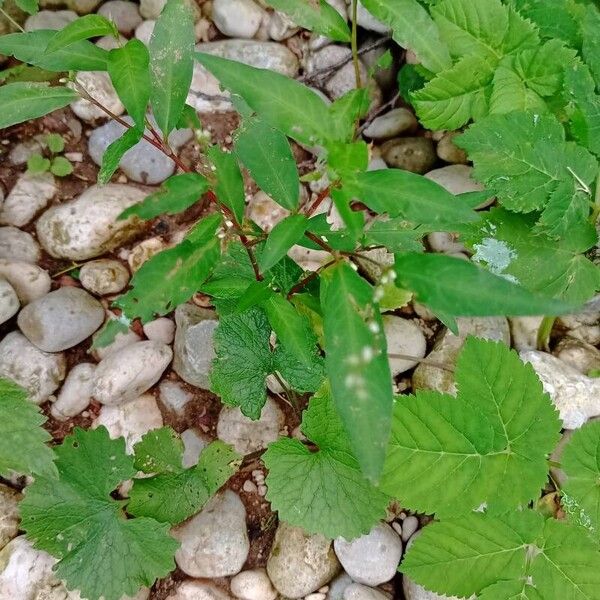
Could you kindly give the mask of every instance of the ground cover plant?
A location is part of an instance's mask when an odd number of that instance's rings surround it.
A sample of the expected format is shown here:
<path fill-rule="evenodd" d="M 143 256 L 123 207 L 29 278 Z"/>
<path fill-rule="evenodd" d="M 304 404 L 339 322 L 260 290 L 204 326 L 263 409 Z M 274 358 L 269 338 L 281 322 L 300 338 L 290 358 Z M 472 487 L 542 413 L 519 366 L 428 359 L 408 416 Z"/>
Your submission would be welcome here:
<path fill-rule="evenodd" d="M 98 13 L 80 17 L 59 30 L 22 31 L 0 36 L 0 52 L 21 61 L 17 79 L 0 86 L 0 128 L 42 116 L 84 97 L 124 127 L 124 134 L 106 148 L 97 179 L 102 185 L 112 180 L 125 153 L 143 139 L 176 162 L 178 172 L 118 218 L 146 221 L 199 205 L 203 211 L 179 243 L 150 257 L 135 273 L 128 289 L 111 303 L 117 317 L 107 322 L 94 344 L 100 348 L 135 326 L 168 314 L 200 292 L 208 297 L 218 313 L 209 389 L 251 419 L 258 419 L 266 402 L 269 378 L 275 377 L 287 401 L 301 416 L 301 437 L 280 437 L 260 455 L 267 469 L 267 497 L 280 520 L 330 539 L 360 537 L 385 517 L 391 503 L 434 518 L 407 550 L 398 569 L 431 592 L 460 598 L 552 600 L 600 598 L 600 426 L 591 421 L 573 433 L 559 462 L 549 459 L 561 438 L 562 420 L 532 366 L 502 342 L 468 337 L 453 370 L 456 396 L 427 389 L 404 395 L 394 392 L 382 313 L 417 301 L 455 333 L 459 317 L 545 315 L 540 334 L 542 345 L 556 317 L 576 312 L 600 290 L 600 268 L 594 260 L 600 211 L 600 8 L 586 0 L 363 0 L 364 8 L 389 27 L 394 41 L 416 57 L 398 72 L 399 91 L 425 128 L 461 131 L 453 142 L 466 153 L 484 190 L 455 195 L 425 176 L 401 169 L 369 170 L 371 147 L 360 134 L 373 117 L 371 90 L 360 71 L 357 41 L 357 1 L 352 2 L 350 25 L 324 0 L 268 0 L 267 5 L 288 15 L 296 25 L 351 46 L 357 87 L 330 103 L 301 81 L 195 49 L 194 18 L 186 0 L 167 0 L 147 46 L 134 38 L 106 51 L 89 41 L 104 35 L 119 36 L 114 22 Z M 128 455 L 123 439 L 110 439 L 106 429 L 77 430 L 51 449 L 42 416 L 19 386 L 4 378 L 0 382 L 0 475 L 33 474 L 20 506 L 22 528 L 35 546 L 57 558 L 56 575 L 88 600 L 119 600 L 171 573 L 178 544 L 168 531 L 199 511 L 247 459 L 219 440 L 205 447 L 196 467 L 184 468 L 181 438 L 169 427 L 148 432 Z M 187 103 L 195 62 L 218 81 L 241 119 L 229 151 L 205 139 L 196 110 Z M 243 172 L 288 213 L 267 233 L 247 215 Z M 131 120 L 124 120 L 88 94 L 75 75 L 87 71 L 106 71 Z M 459 233 L 471 252 L 471 260 L 430 252 L 423 240 L 434 232 Z M 178 156 L 168 140 L 174 130 L 191 127 L 201 148 L 192 168 Z M 45 154 L 29 160 L 28 169 L 70 175 L 58 138 Z M 329 255 L 316 270 L 307 272 L 287 254 L 296 244 Z M 291 144 L 309 149 L 317 157 L 308 172 L 300 175 Z M 550 485 L 563 505 L 559 518 L 545 510 L 540 498 Z M 342 223 L 334 228 L 318 209 L 330 197 Z M 301 182 L 326 182 L 312 202 L 301 198 Z M 58 74 L 51 82 L 27 80 L 42 70 Z M 18 0 L 20 8 L 34 14 L 34 1 Z M 385 68 L 392 57 L 384 54 L 372 71 Z M 550 468 L 562 468 L 564 484 L 551 475 Z M 117 492 L 130 479 L 131 490 Z"/>

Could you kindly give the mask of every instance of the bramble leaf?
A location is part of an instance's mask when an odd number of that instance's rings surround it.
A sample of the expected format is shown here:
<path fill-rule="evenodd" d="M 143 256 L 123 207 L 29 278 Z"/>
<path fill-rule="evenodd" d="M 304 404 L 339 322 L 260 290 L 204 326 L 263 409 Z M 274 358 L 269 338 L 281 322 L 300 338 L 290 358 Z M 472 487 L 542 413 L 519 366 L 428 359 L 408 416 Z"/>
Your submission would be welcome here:
<path fill-rule="evenodd" d="M 127 318 L 131 320 L 138 317 L 145 323 L 153 319 L 157 315 L 164 315 L 188 300 L 202 285 L 209 275 L 220 255 L 220 247 L 216 232 L 221 220 L 220 215 L 214 214 L 200 221 L 186 236 L 183 241 L 176 246 L 158 253 L 144 263 L 131 279 L 131 289 L 116 300 L 114 304 L 121 309 Z"/>
<path fill-rule="evenodd" d="M 540 229 L 553 237 L 565 235 L 569 229 L 586 221 L 589 213 L 590 191 L 588 187 L 597 175 L 597 162 L 588 151 L 572 142 L 566 142 L 564 129 L 554 116 L 515 112 L 503 115 L 493 115 L 471 126 L 455 143 L 467 151 L 475 166 L 475 177 L 484 183 L 487 189 L 497 195 L 504 207 L 517 212 L 543 211 L 538 223 Z"/>
<path fill-rule="evenodd" d="M 53 463 L 54 457 L 52 450 L 45 444 L 53 439 L 41 426 L 47 421 L 37 406 L 28 400 L 27 393 L 24 389 L 8 379 L 0 378 L 0 412 L 3 417 L 0 423 L 0 475 L 7 477 L 14 471 L 21 474 L 36 474 L 47 477 L 54 477 L 57 471 Z"/>
<path fill-rule="evenodd" d="M 260 188 L 276 202 L 285 208 L 293 211 L 297 208 L 299 200 L 300 185 L 297 167 L 289 142 L 283 134 L 258 118 L 249 118 L 244 120 L 236 135 L 234 149 L 239 159 L 247 169 Z"/>
<path fill-rule="evenodd" d="M 582 52 L 585 62 L 589 66 L 594 78 L 596 82 L 596 86 L 600 89 L 600 42 L 598 38 L 598 29 L 600 26 L 600 11 L 595 5 L 587 5 L 582 22 Z"/>
<path fill-rule="evenodd" d="M 556 411 L 531 366 L 522 363 L 517 354 L 501 343 L 469 337 L 459 357 L 456 369 L 457 398 L 431 391 L 420 391 L 414 396 L 401 396 L 396 400 L 391 438 L 381 485 L 383 490 L 397 498 L 406 506 L 418 512 L 433 513 L 442 517 L 464 512 L 468 513 L 485 504 L 489 510 L 506 511 L 526 504 L 538 496 L 547 478 L 547 457 L 559 439 L 560 423 Z"/>
<path fill-rule="evenodd" d="M 366 533 L 384 516 L 389 499 L 386 495 L 370 484 L 360 471 L 359 465 L 352 451 L 348 437 L 333 403 L 328 386 L 324 385 L 312 398 L 302 420 L 302 432 L 319 447 L 317 452 L 312 451 L 297 439 L 283 438 L 269 445 L 263 459 L 269 471 L 266 481 L 268 489 L 267 497 L 273 509 L 278 511 L 280 519 L 302 528 L 309 533 L 319 533 L 333 539 L 340 536 L 349 540 Z"/>
<path fill-rule="evenodd" d="M 194 24 L 191 8 L 185 0 L 168 0 L 165 5 L 156 23 L 149 43 L 151 88 L 150 100 L 156 121 L 165 139 L 177 124 L 183 111 L 193 75 L 193 54 L 195 41 Z"/>
<path fill-rule="evenodd" d="M 22 526 L 35 547 L 48 552 L 59 559 L 55 569 L 57 577 L 64 580 L 69 589 L 78 589 L 83 597 L 93 600 L 120 600 L 123 595 L 135 595 L 142 586 L 151 586 L 157 578 L 166 576 L 175 566 L 173 557 L 178 544 L 169 534 L 169 526 L 148 518 L 126 519 L 123 510 L 124 502 L 115 500 L 110 495 L 120 483 L 135 476 L 134 459 L 125 453 L 124 439 L 110 440 L 106 428 L 101 428 L 85 431 L 78 428 L 56 449 L 58 477 L 37 476 L 28 489 L 21 506 Z"/>
<path fill-rule="evenodd" d="M 351 37 L 350 31 L 346 22 L 342 16 L 329 4 L 324 0 L 267 0 L 267 4 L 279 11 L 283 12 L 289 16 L 293 22 L 302 27 L 321 34 L 333 40 L 341 42 L 349 42 Z"/>
<path fill-rule="evenodd" d="M 381 316 L 374 298 L 374 289 L 346 263 L 339 263 L 323 272 L 321 286 L 321 302 L 323 310 L 326 358 L 325 363 L 335 405 L 350 439 L 351 447 L 361 467 L 363 474 L 371 481 L 377 481 L 382 470 L 390 429 L 392 405 L 393 401 L 391 379 Z"/>
<path fill-rule="evenodd" d="M 148 517 L 174 525 L 183 521 L 200 510 L 210 498 L 236 471 L 240 463 L 240 456 L 228 445 L 218 440 L 205 447 L 202 451 L 197 465 L 185 470 L 182 465 L 183 453 L 183 445 L 180 439 L 172 429 L 166 427 L 147 433 L 135 447 L 135 466 L 153 477 L 136 479 L 129 495 L 128 511 L 136 517 Z"/>
<path fill-rule="evenodd" d="M 0 86 L 0 105 L 2 109 L 0 116 L 0 128 L 5 128 L 18 123 L 42 116 L 67 105 L 78 98 L 76 92 L 68 88 L 60 86 L 51 87 L 44 83 L 17 82 Z"/>
<path fill-rule="evenodd" d="M 126 219 L 134 215 L 146 220 L 165 214 L 173 215 L 185 210 L 199 200 L 204 193 L 208 191 L 209 185 L 205 177 L 197 173 L 190 172 L 172 176 L 163 182 L 161 190 L 150 195 L 141 202 L 130 207 L 120 215 L 118 219 Z"/>
<path fill-rule="evenodd" d="M 392 28 L 394 40 L 401 46 L 413 51 L 425 68 L 435 73 L 448 68 L 451 64 L 450 55 L 446 46 L 440 38 L 438 28 L 424 8 L 415 0 L 363 0 L 363 4 L 368 11 Z"/>

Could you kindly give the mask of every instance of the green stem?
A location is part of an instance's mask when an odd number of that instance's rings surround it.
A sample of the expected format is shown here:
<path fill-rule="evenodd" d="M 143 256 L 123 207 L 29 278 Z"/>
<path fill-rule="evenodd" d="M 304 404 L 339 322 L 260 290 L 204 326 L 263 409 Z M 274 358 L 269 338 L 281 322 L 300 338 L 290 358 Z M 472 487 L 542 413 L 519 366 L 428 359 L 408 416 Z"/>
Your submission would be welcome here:
<path fill-rule="evenodd" d="M 358 47 L 357 24 L 357 20 L 358 0 L 352 0 L 352 33 L 351 42 L 352 56 L 354 67 L 357 88 L 362 88 Z"/>
<path fill-rule="evenodd" d="M 553 327 L 557 317 L 551 317 L 547 316 L 543 318 L 543 319 L 539 327 L 537 335 L 537 346 L 538 350 L 548 351 L 549 347 L 550 335 Z"/>

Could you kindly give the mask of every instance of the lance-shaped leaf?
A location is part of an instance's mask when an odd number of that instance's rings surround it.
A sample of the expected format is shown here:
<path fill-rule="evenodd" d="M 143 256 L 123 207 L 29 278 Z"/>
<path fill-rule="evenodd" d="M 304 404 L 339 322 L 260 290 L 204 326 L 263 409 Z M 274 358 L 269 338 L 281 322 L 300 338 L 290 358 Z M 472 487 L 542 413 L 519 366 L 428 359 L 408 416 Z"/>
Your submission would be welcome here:
<path fill-rule="evenodd" d="M 238 224 L 242 223 L 244 218 L 245 204 L 245 191 L 243 177 L 237 159 L 235 155 L 224 151 L 215 145 L 208 149 L 207 154 L 215 168 L 216 183 L 214 189 L 218 201 L 227 207 L 231 210 Z"/>
<path fill-rule="evenodd" d="M 351 446 L 365 476 L 372 481 L 377 481 L 382 469 L 391 425 L 392 395 L 391 376 L 387 356 L 386 340 L 383 331 L 381 315 L 373 297 L 374 289 L 347 264 L 342 262 L 324 271 L 321 286 L 321 302 L 323 309 L 326 359 L 325 363 L 335 405 L 350 439 Z"/>
<path fill-rule="evenodd" d="M 184 446 L 181 440 L 172 429 L 165 427 L 147 433 L 135 447 L 135 466 L 152 477 L 136 479 L 129 496 L 128 512 L 137 517 L 148 517 L 175 525 L 201 510 L 206 503 L 235 472 L 240 464 L 240 456 L 228 445 L 220 441 L 214 441 L 202 450 L 198 463 L 193 467 L 186 469 L 182 466 Z"/>
<path fill-rule="evenodd" d="M 151 586 L 157 578 L 166 576 L 175 566 L 173 556 L 179 544 L 169 535 L 169 525 L 149 518 L 127 519 L 123 509 L 124 502 L 112 499 L 111 495 L 121 483 L 135 476 L 133 457 L 126 455 L 124 439 L 111 440 L 106 429 L 102 427 L 94 430 L 85 431 L 78 428 L 56 449 L 58 477 L 36 476 L 34 483 L 29 486 L 21 507 L 22 527 L 35 547 L 48 552 L 60 560 L 54 569 L 57 577 L 65 581 L 68 589 L 77 589 L 88 600 L 120 600 L 123 595 L 134 596 L 142 586 Z"/>
<path fill-rule="evenodd" d="M 45 115 L 72 102 L 78 98 L 77 93 L 69 88 L 59 86 L 51 87 L 43 83 L 18 82 L 5 85 L 0 87 L 0 105 L 2 109 L 0 113 L 0 129 L 22 122 Z"/>
<path fill-rule="evenodd" d="M 285 256 L 294 244 L 296 244 L 303 236 L 308 224 L 308 219 L 305 215 L 296 214 L 288 217 L 276 224 L 272 231 L 269 234 L 262 250 L 259 263 L 261 270 L 268 270 Z"/>
<path fill-rule="evenodd" d="M 38 0 L 15 0 L 15 4 L 24 11 L 32 15 L 36 13 L 39 9 L 39 5 Z"/>
<path fill-rule="evenodd" d="M 300 185 L 297 167 L 289 142 L 285 136 L 262 120 L 255 118 L 246 119 L 237 132 L 235 142 L 235 152 L 240 160 L 248 170 L 260 188 L 275 201 L 285 208 L 293 211 L 298 206 Z"/>
<path fill-rule="evenodd" d="M 199 200 L 203 194 L 207 192 L 209 188 L 208 180 L 200 174 L 190 172 L 172 176 L 163 183 L 161 190 L 150 195 L 141 202 L 126 209 L 118 218 L 125 219 L 135 215 L 144 220 L 151 219 L 163 214 L 176 214 L 182 212 Z"/>
<path fill-rule="evenodd" d="M 517 354 L 501 343 L 472 338 L 468 338 L 458 360 L 456 369 L 457 397 L 430 391 L 420 391 L 414 396 L 400 396 L 395 404 L 391 438 L 381 488 L 415 511 L 436 514 L 441 517 L 474 510 L 485 503 L 489 510 L 503 510 L 516 508 L 538 497 L 547 477 L 547 457 L 559 439 L 560 423 L 556 411 L 531 366 L 522 363 Z"/>
<path fill-rule="evenodd" d="M 116 25 L 104 16 L 97 14 L 89 14 L 76 19 L 69 23 L 54 35 L 47 45 L 46 51 L 49 53 L 59 50 L 79 41 L 106 35 L 111 35 L 117 38 L 119 34 Z"/>
<path fill-rule="evenodd" d="M 121 48 L 115 48 L 109 52 L 108 71 L 113 85 L 127 112 L 133 119 L 138 128 L 143 130 L 145 126 L 145 116 L 150 94 L 149 55 L 147 47 L 139 39 L 131 39 Z"/>
<path fill-rule="evenodd" d="M 193 53 L 195 40 L 193 14 L 189 5 L 185 0 L 168 0 L 153 30 L 149 45 L 151 84 L 151 104 L 156 121 L 165 138 L 174 129 L 180 118 L 183 111 L 193 75 Z"/>
<path fill-rule="evenodd" d="M 221 220 L 220 215 L 214 214 L 200 221 L 187 235 L 181 243 L 174 247 L 160 252 L 144 263 L 131 279 L 131 289 L 115 301 L 115 306 L 120 308 L 128 319 L 140 318 L 144 324 L 158 315 L 164 315 L 188 300 L 197 292 L 209 275 L 220 255 L 220 247 L 216 232 Z"/>
<path fill-rule="evenodd" d="M 328 385 L 325 384 L 311 400 L 308 409 L 303 413 L 302 431 L 318 448 L 318 452 L 313 452 L 297 439 L 283 438 L 269 445 L 263 459 L 269 471 L 266 482 L 268 489 L 267 497 L 273 509 L 278 511 L 280 519 L 302 528 L 309 533 L 319 533 L 333 539 L 341 536 L 349 540 L 366 533 L 384 516 L 389 498 L 370 483 L 362 474 L 350 445 L 349 439 L 334 405 Z"/>
<path fill-rule="evenodd" d="M 118 138 L 109 145 L 102 156 L 102 165 L 99 171 L 97 180 L 99 184 L 105 184 L 109 182 L 112 176 L 118 167 L 121 160 L 127 151 L 134 147 L 142 138 L 144 130 L 133 127 L 125 131 L 122 136 Z"/>
<path fill-rule="evenodd" d="M 417 0 L 363 0 L 362 2 L 366 9 L 379 19 L 391 27 L 394 39 L 400 46 L 412 50 L 425 68 L 435 73 L 451 66 L 451 59 L 447 47 L 441 39 L 437 26 L 432 19 L 425 8 L 421 6 Z"/>
<path fill-rule="evenodd" d="M 288 15 L 294 23 L 309 30 L 314 31 L 336 41 L 343 42 L 349 42 L 351 37 L 350 31 L 345 19 L 329 4 L 324 0 L 267 0 L 267 4 L 280 11 Z"/>

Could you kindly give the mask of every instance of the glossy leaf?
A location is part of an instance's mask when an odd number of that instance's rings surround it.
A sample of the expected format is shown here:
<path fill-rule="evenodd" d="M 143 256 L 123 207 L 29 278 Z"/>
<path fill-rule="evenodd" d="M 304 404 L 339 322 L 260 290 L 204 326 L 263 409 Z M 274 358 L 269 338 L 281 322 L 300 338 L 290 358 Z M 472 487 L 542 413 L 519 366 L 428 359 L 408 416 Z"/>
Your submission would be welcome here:
<path fill-rule="evenodd" d="M 111 35 L 117 38 L 119 34 L 116 25 L 104 16 L 97 14 L 89 14 L 80 17 L 69 23 L 54 35 L 47 45 L 46 51 L 51 53 L 64 48 L 76 42 L 90 38 Z"/>
<path fill-rule="evenodd" d="M 236 156 L 234 154 L 226 152 L 215 145 L 208 149 L 207 154 L 215 168 L 214 174 L 216 178 L 216 183 L 214 186 L 214 191 L 217 197 L 218 201 L 227 207 L 231 210 L 238 224 L 242 223 L 244 218 L 245 204 L 245 190 L 243 178 Z"/>
<path fill-rule="evenodd" d="M 105 184 L 109 182 L 112 176 L 117 169 L 121 160 L 127 151 L 134 147 L 142 138 L 143 134 L 143 130 L 138 129 L 134 127 L 126 130 L 121 137 L 118 138 L 109 145 L 102 156 L 102 164 L 98 174 L 98 184 Z"/>
<path fill-rule="evenodd" d="M 303 236 L 308 224 L 308 219 L 303 215 L 292 215 L 277 223 L 268 236 L 260 256 L 259 265 L 263 271 L 268 270 L 286 255 L 293 245 L 297 243 Z"/>

